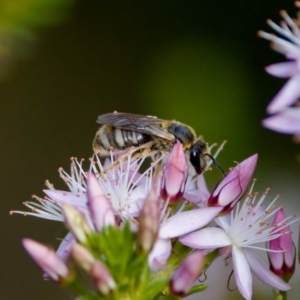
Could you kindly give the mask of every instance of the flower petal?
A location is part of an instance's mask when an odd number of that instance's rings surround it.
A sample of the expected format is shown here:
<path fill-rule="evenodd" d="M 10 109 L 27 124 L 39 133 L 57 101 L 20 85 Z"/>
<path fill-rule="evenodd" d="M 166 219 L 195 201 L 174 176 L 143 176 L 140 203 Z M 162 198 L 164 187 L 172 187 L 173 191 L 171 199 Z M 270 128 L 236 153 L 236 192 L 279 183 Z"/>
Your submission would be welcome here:
<path fill-rule="evenodd" d="M 86 207 L 87 200 L 86 195 L 82 193 L 78 193 L 76 194 L 72 192 L 65 191 L 59 190 L 43 190 L 43 191 L 49 198 L 55 202 L 60 206 L 62 206 L 62 204 L 69 204 L 76 207 Z"/>
<path fill-rule="evenodd" d="M 161 224 L 159 234 L 159 238 L 172 238 L 180 236 L 188 233 L 198 229 L 208 224 L 211 220 L 215 218 L 223 208 L 221 207 L 206 207 L 178 213 L 173 216 L 169 218 L 163 223 Z"/>
<path fill-rule="evenodd" d="M 181 238 L 180 237 L 180 242 L 185 245 L 192 248 L 199 249 L 209 249 L 228 246 L 232 243 L 225 231 L 220 228 L 214 227 L 208 227 L 195 232 L 189 234 Z"/>
<path fill-rule="evenodd" d="M 186 180 L 187 172 L 187 168 L 188 168 L 185 154 L 181 143 L 177 142 L 172 149 L 171 153 L 169 155 L 166 163 L 164 167 L 161 190 L 161 195 L 163 199 L 170 199 L 170 202 L 174 202 L 183 196 L 184 189 Z"/>
<path fill-rule="evenodd" d="M 264 262 L 253 250 L 248 248 L 249 249 L 244 249 L 244 252 L 251 268 L 251 269 L 261 281 L 279 290 L 284 291 L 290 290 L 291 288 L 289 285 L 271 271 L 269 269 Z"/>
<path fill-rule="evenodd" d="M 246 159 L 240 163 L 229 172 L 226 176 L 214 190 L 208 200 L 208 206 L 222 206 L 227 210 L 231 210 L 237 201 L 240 200 L 245 193 L 254 171 L 257 163 L 258 155 L 254 154 Z M 231 207 L 227 208 L 228 204 Z"/>
<path fill-rule="evenodd" d="M 252 276 L 250 270 L 249 264 L 247 260 L 245 255 L 241 249 L 233 245 L 232 248 L 232 257 L 234 272 L 234 274 L 237 286 L 240 292 L 245 299 L 250 300 L 252 299 Z"/>
<path fill-rule="evenodd" d="M 92 219 L 93 223 L 98 231 L 101 231 L 103 226 L 115 225 L 115 217 L 112 208 L 111 204 L 108 199 L 104 191 L 99 184 L 96 178 L 92 173 L 87 173 L 87 191 L 88 205 L 89 209 Z"/>
<path fill-rule="evenodd" d="M 69 232 L 62 241 L 59 246 L 56 252 L 57 255 L 65 261 L 67 260 L 70 254 L 72 246 L 73 246 L 76 241 L 76 240 L 72 233 L 70 232 Z"/>
<path fill-rule="evenodd" d="M 70 272 L 65 262 L 51 249 L 33 240 L 26 238 L 25 237 L 22 241 L 24 247 L 33 260 L 55 281 L 58 281 L 62 279 L 70 276 Z"/>
<path fill-rule="evenodd" d="M 296 107 L 294 108 L 286 109 L 278 114 L 265 119 L 262 122 L 263 126 L 272 130 L 288 134 L 293 134 L 300 133 L 300 107 Z"/>
<path fill-rule="evenodd" d="M 300 74 L 294 76 L 288 80 L 288 81 L 280 91 L 275 96 L 269 104 L 267 108 L 267 113 L 272 114 L 278 112 L 289 106 L 295 102 L 296 102 L 300 95 Z"/>
<path fill-rule="evenodd" d="M 152 271 L 156 271 L 160 269 L 166 265 L 167 260 L 169 257 L 171 253 L 172 248 L 170 240 L 162 239 L 157 239 L 152 249 L 152 250 L 148 256 L 148 260 L 149 266 Z"/>
<path fill-rule="evenodd" d="M 282 78 L 289 78 L 297 74 L 298 73 L 297 64 L 293 61 L 288 61 L 290 62 L 285 62 L 273 64 L 266 67 L 265 68 L 266 72 L 270 74 L 271 75 Z"/>
<path fill-rule="evenodd" d="M 194 283 L 201 274 L 202 273 L 205 257 L 205 251 L 201 250 L 195 250 L 184 259 L 184 260 L 174 272 L 171 277 L 170 286 L 173 294 L 183 296 L 181 295 L 186 295 Z"/>

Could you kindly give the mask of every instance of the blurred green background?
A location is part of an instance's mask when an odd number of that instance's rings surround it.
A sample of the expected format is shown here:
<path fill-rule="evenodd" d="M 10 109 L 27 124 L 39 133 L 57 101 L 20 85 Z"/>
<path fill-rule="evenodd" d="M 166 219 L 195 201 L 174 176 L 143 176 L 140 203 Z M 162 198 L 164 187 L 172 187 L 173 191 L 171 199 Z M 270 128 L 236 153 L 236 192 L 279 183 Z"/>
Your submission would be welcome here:
<path fill-rule="evenodd" d="M 187 0 L 159 1 L 103 1 L 97 0 L 81 1 L 19 0 L 0 2 L 0 91 L 1 181 L 0 198 L 3 203 L 1 211 L 1 262 L 0 297 L 5 300 L 26 299 L 69 299 L 73 297 L 50 282 L 42 280 L 40 271 L 23 251 L 20 241 L 22 237 L 30 237 L 55 247 L 66 232 L 62 224 L 18 215 L 10 216 L 8 212 L 13 209 L 23 210 L 22 201 L 30 200 L 32 193 L 43 197 L 44 180 L 49 179 L 58 188 L 66 188 L 58 175 L 57 168 L 62 167 L 69 169 L 70 156 L 88 159 L 92 154 L 91 143 L 98 126 L 95 121 L 98 115 L 115 110 L 143 114 L 156 115 L 161 118 L 178 120 L 190 125 L 210 143 L 221 143 L 225 138 L 229 142 L 217 160 L 224 170 L 254 153 L 259 153 L 259 162 L 255 175 L 258 179 L 256 190 L 263 192 L 265 188 L 271 187 L 270 200 L 278 193 L 282 194 L 278 204 L 285 204 L 288 213 L 299 213 L 300 171 L 298 162 L 299 146 L 292 143 L 290 136 L 281 135 L 262 128 L 260 122 L 266 116 L 265 107 L 284 82 L 265 74 L 263 66 L 285 59 L 269 49 L 268 42 L 258 38 L 255 33 L 260 29 L 270 31 L 264 21 L 268 18 L 279 21 L 278 11 L 284 8 L 294 17 L 296 12 L 292 1 L 274 0 L 244 2 L 240 0 L 220 1 Z M 209 290 L 190 299 L 243 299 L 238 293 L 227 291 L 227 281 L 231 270 L 221 259 L 208 272 Z M 259 284 L 255 284 L 256 299 L 272 299 L 271 289 Z M 299 294 L 299 273 L 292 280 L 293 291 L 289 299 L 296 299 Z M 220 172 L 214 169 L 208 180 L 211 188 L 220 176 Z M 232 279 L 229 286 L 234 289 L 235 285 Z"/>

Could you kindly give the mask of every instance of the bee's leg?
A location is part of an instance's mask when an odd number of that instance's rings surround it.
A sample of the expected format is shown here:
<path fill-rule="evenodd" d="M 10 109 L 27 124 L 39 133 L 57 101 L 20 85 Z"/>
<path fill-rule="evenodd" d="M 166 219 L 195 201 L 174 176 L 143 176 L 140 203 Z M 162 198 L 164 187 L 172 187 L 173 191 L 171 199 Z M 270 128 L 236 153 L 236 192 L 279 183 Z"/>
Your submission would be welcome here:
<path fill-rule="evenodd" d="M 120 155 L 107 167 L 103 170 L 103 173 L 105 173 L 116 168 L 121 164 L 125 162 L 130 159 L 133 160 L 140 158 L 150 157 L 149 156 L 154 153 L 151 151 L 151 147 L 153 143 L 154 142 L 150 142 L 137 147 L 132 147 L 125 153 Z"/>

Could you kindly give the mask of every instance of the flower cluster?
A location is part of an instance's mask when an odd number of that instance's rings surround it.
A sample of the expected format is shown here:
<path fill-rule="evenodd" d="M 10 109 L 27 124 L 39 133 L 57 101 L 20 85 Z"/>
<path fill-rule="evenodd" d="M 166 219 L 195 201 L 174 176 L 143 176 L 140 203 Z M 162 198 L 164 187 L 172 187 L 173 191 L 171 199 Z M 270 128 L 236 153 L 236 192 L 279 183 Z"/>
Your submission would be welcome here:
<path fill-rule="evenodd" d="M 202 272 L 218 257 L 232 258 L 235 281 L 240 292 L 245 299 L 252 299 L 252 271 L 264 282 L 281 292 L 291 289 L 287 283 L 294 271 L 296 254 L 293 249 L 289 225 L 296 221 L 284 215 L 283 208 L 274 208 L 275 199 L 265 207 L 264 202 L 267 192 L 260 197 L 253 192 L 254 182 L 248 190 L 257 162 L 257 155 L 252 155 L 231 169 L 211 192 L 207 189 L 203 174 L 197 176 L 187 161 L 181 143 L 176 143 L 169 155 L 165 154 L 152 162 L 150 166 L 143 171 L 144 158 L 135 158 L 129 152 L 125 159 L 114 161 L 113 156 L 102 165 L 98 157 L 94 157 L 87 172 L 82 168 L 82 163 L 72 158 L 71 175 L 59 169 L 61 175 L 71 191 L 57 191 L 47 182 L 48 189 L 44 191 L 47 196 L 43 199 L 35 196 L 36 202 L 32 201 L 24 203 L 32 212 L 15 212 L 63 222 L 70 231 L 61 244 L 56 252 L 30 239 L 24 239 L 23 244 L 28 253 L 42 269 L 47 277 L 70 288 L 84 299 L 169 299 L 176 299 L 206 289 L 206 284 L 193 285 Z M 91 279 L 94 289 L 83 287 L 74 264 L 78 265 Z M 256 249 L 267 251 L 270 263 L 270 270 L 255 253 Z"/>
<path fill-rule="evenodd" d="M 272 75 L 281 78 L 290 78 L 285 85 L 275 96 L 269 104 L 267 108 L 267 112 L 273 115 L 263 120 L 263 125 L 268 128 L 283 133 L 295 135 L 295 140 L 299 142 L 300 130 L 300 109 L 299 105 L 300 89 L 300 15 L 295 19 L 290 18 L 286 11 L 282 10 L 280 14 L 283 20 L 280 24 L 280 26 L 270 20 L 267 21 L 268 25 L 280 35 L 281 37 L 263 31 L 259 31 L 259 36 L 271 41 L 271 47 L 275 50 L 284 55 L 290 61 L 270 65 L 266 67 L 266 71 Z M 296 1 L 296 6 L 300 8 L 300 2 Z"/>

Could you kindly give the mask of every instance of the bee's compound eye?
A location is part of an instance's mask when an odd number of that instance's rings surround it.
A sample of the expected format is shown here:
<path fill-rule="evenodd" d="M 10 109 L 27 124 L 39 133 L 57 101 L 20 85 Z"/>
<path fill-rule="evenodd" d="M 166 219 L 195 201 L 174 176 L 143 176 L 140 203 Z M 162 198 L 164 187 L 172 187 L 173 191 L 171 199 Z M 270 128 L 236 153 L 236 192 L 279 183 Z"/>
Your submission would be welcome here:
<path fill-rule="evenodd" d="M 190 155 L 190 161 L 195 170 L 197 174 L 201 174 L 200 157 L 200 153 L 198 149 L 194 150 L 191 150 Z"/>

